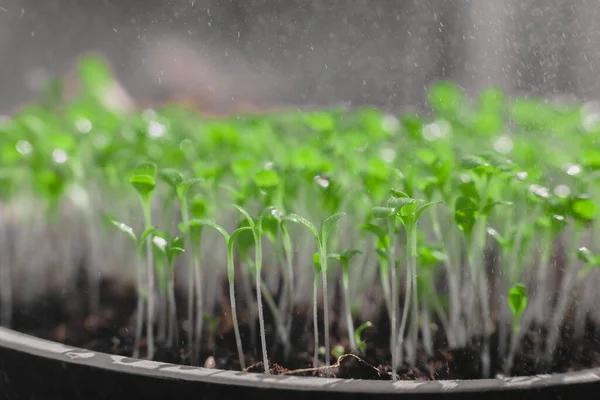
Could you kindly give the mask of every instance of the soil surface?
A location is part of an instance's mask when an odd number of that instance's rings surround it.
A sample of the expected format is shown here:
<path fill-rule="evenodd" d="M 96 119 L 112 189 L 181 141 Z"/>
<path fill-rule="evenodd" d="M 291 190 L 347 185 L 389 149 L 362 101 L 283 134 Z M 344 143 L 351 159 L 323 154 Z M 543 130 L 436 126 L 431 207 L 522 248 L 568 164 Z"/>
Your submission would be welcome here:
<path fill-rule="evenodd" d="M 91 350 L 132 357 L 134 338 L 136 293 L 134 288 L 115 290 L 115 283 L 104 281 L 101 286 L 101 309 L 94 313 L 90 312 L 86 282 L 79 282 L 72 290 L 44 297 L 27 307 L 19 307 L 15 310 L 12 328 L 39 337 Z M 271 373 L 276 374 L 315 376 L 330 376 L 342 378 L 391 380 L 389 341 L 389 325 L 386 312 L 362 335 L 367 345 L 365 354 L 346 354 L 338 359 L 332 356 L 333 368 L 313 367 L 313 345 L 312 326 L 307 322 L 308 310 L 296 310 L 291 332 L 299 333 L 291 337 L 293 350 L 287 358 L 276 337 L 272 317 L 265 306 L 266 329 Z M 519 355 L 515 359 L 512 375 L 528 375 L 571 371 L 600 366 L 600 329 L 588 322 L 584 339 L 575 342 L 568 326 L 562 329 L 560 342 L 553 362 L 546 364 L 539 362 L 535 350 L 547 334 L 543 327 L 530 330 L 524 337 Z M 427 358 L 419 347 L 417 368 L 402 366 L 398 372 L 402 380 L 480 379 L 481 375 L 480 342 L 475 338 L 468 347 L 450 350 L 439 331 L 434 340 L 435 355 Z M 218 322 L 211 333 L 207 323 L 200 359 L 196 364 L 210 368 L 240 370 L 229 311 L 229 299 L 224 297 L 216 311 Z M 154 361 L 191 365 L 189 348 L 186 343 L 185 298 L 178 298 L 179 334 L 180 341 L 177 346 L 168 349 L 161 340 L 156 341 L 157 349 Z M 260 373 L 264 371 L 261 359 L 260 339 L 255 345 L 251 340 L 245 311 L 242 304 L 239 310 L 243 347 L 246 352 L 246 371 Z M 333 309 L 330 315 L 331 346 L 342 345 L 347 350 L 347 340 L 340 330 L 338 310 Z M 491 338 L 493 375 L 502 374 L 503 361 L 498 356 L 497 334 Z M 141 357 L 145 355 L 145 340 L 142 339 Z"/>

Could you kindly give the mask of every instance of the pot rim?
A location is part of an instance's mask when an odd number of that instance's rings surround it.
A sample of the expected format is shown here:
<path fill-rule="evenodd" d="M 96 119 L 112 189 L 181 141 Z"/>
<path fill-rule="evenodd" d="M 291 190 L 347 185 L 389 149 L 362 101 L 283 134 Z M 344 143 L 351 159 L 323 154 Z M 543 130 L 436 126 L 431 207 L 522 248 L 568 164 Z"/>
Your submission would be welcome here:
<path fill-rule="evenodd" d="M 229 385 L 276 390 L 286 390 L 355 393 L 389 394 L 400 393 L 450 393 L 495 391 L 536 390 L 542 388 L 600 382 L 600 367 L 566 373 L 474 380 L 446 380 L 421 382 L 411 381 L 385 381 L 291 376 L 262 374 L 187 366 L 131 358 L 83 349 L 36 337 L 9 329 L 0 327 L 0 346 L 32 355 L 58 361 L 62 363 L 81 365 L 130 374 L 136 374 L 153 378 L 221 385 Z"/>

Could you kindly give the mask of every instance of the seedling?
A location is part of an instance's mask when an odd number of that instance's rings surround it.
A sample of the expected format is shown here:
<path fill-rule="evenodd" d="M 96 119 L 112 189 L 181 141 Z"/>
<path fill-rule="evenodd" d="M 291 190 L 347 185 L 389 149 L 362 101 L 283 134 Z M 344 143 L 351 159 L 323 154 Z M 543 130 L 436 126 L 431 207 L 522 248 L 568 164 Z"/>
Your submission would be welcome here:
<path fill-rule="evenodd" d="M 373 328 L 373 324 L 369 321 L 367 321 L 359 326 L 354 332 L 353 336 L 355 341 L 357 350 L 360 351 L 361 354 L 365 355 L 366 353 L 366 342 L 362 340 L 362 334 L 368 329 Z"/>
<path fill-rule="evenodd" d="M 329 327 L 328 293 L 327 288 L 328 284 L 327 279 L 327 261 L 329 253 L 327 248 L 328 234 L 332 227 L 337 223 L 339 219 L 345 216 L 345 213 L 338 213 L 332 215 L 325 219 L 321 228 L 321 232 L 308 220 L 296 214 L 290 214 L 285 218 L 289 221 L 302 224 L 308 228 L 316 240 L 318 252 L 315 258 L 314 264 L 319 268 L 322 279 L 323 289 L 324 328 L 325 334 L 325 361 L 326 367 L 330 365 Z"/>
<path fill-rule="evenodd" d="M 513 315 L 511 342 L 510 349 L 507 361 L 505 365 L 505 373 L 509 374 L 512 367 L 514 357 L 519 345 L 519 341 L 521 332 L 521 318 L 527 307 L 527 292 L 525 287 L 522 283 L 518 283 L 511 288 L 508 294 L 508 304 Z"/>
<path fill-rule="evenodd" d="M 148 162 L 143 162 L 137 166 L 130 178 L 130 183 L 137 192 L 140 200 L 143 213 L 145 231 L 152 229 L 152 214 L 151 212 L 152 198 L 156 184 L 157 169 L 156 164 Z M 155 284 L 154 279 L 153 262 L 152 239 L 149 234 L 145 237 L 146 255 L 146 267 L 147 291 L 148 301 L 146 325 L 147 336 L 148 358 L 153 360 L 154 356 L 153 311 L 153 293 Z"/>
<path fill-rule="evenodd" d="M 192 360 L 197 361 L 202 334 L 203 298 L 201 276 L 199 247 L 200 237 L 200 229 L 188 229 L 190 220 L 189 214 L 188 195 L 189 189 L 193 186 L 203 182 L 201 178 L 184 179 L 184 175 L 174 169 L 165 169 L 160 171 L 160 177 L 171 189 L 169 196 L 176 196 L 178 200 L 182 221 L 180 230 L 186 235 L 188 244 L 191 254 L 192 261 L 189 265 L 188 274 L 189 277 L 188 282 L 187 314 L 190 327 L 196 327 L 196 335 L 194 338 L 192 329 L 188 330 L 187 341 L 192 345 Z M 195 316 L 194 312 L 194 299 L 196 299 L 197 307 L 197 312 Z"/>
<path fill-rule="evenodd" d="M 345 310 L 347 329 L 349 334 L 350 346 L 352 350 L 356 350 L 356 342 L 353 335 L 349 333 L 354 332 L 354 325 L 350 307 L 351 302 L 349 286 L 350 275 L 349 274 L 349 267 L 351 259 L 355 256 L 362 253 L 361 251 L 353 249 L 351 250 L 347 250 L 340 254 L 330 254 L 329 257 L 340 261 L 342 268 L 342 287 L 344 294 Z"/>
<path fill-rule="evenodd" d="M 83 93 L 71 102 L 65 102 L 57 85 L 47 90 L 39 103 L 28 105 L 0 124 L 0 186 L 3 246 L 0 256 L 1 323 L 8 325 L 17 282 L 38 280 L 55 290 L 55 276 L 70 276 L 83 260 L 88 274 L 90 308 L 98 309 L 95 287 L 102 273 L 97 266 L 115 263 L 102 255 L 116 243 L 94 221 L 99 214 L 119 215 L 119 222 L 111 222 L 133 240 L 130 250 L 139 258 L 136 283 L 138 290 L 134 356 L 139 356 L 144 330 L 150 359 L 158 346 L 178 346 L 194 365 L 201 365 L 200 350 L 215 344 L 214 337 L 203 338 L 207 318 L 213 318 L 210 329 L 230 315 L 216 313 L 222 284 L 227 279 L 232 323 L 240 366 L 246 367 L 242 345 L 244 328 L 250 331 L 250 348 L 258 348 L 258 330 L 265 373 L 275 361 L 282 365 L 295 360 L 310 340 L 292 341 L 299 312 L 307 312 L 306 331 L 314 333 L 315 367 L 323 356 L 326 372 L 332 368 L 330 354 L 340 357 L 341 348 L 329 344 L 349 343 L 349 350 L 364 353 L 365 346 L 353 324 L 373 318 L 382 306 L 390 319 L 390 343 L 369 343 L 377 357 L 391 358 L 394 373 L 405 366 L 418 374 L 438 351 L 469 347 L 480 353 L 483 378 L 499 373 L 492 368 L 501 364 L 507 373 L 536 373 L 510 367 L 521 348 L 522 336 L 533 326 L 546 326 L 533 355 L 555 366 L 561 331 L 573 328 L 574 340 L 585 340 L 586 320 L 599 298 L 593 284 L 600 260 L 597 245 L 600 153 L 596 150 L 600 126 L 586 108 L 527 99 L 508 100 L 498 89 L 486 90 L 471 104 L 457 87 L 447 82 L 434 85 L 428 98 L 434 114 L 391 116 L 372 110 L 322 110 L 207 118 L 174 105 L 125 113 L 104 106 L 103 97 L 112 80 L 102 63 L 92 57 L 81 65 Z M 219 230 L 227 243 L 227 252 L 200 251 L 212 244 L 205 226 Z M 47 263 L 46 250 L 56 265 L 45 282 L 38 266 Z M 175 291 L 180 290 L 188 297 L 178 320 L 175 305 Z M 331 329 L 331 310 L 339 310 L 345 329 Z M 241 265 L 241 287 L 233 284 L 233 260 Z M 500 346 L 497 352 L 490 349 L 490 333 L 497 328 Z M 173 280 L 180 267 L 188 278 L 181 288 Z M 341 307 L 332 306 L 332 288 L 344 298 Z M 448 346 L 435 349 L 436 337 L 446 337 Z M 238 228 L 231 235 L 213 221 Z M 348 216 L 338 230 L 331 229 L 345 212 Z M 331 258 L 338 259 L 342 268 L 330 268 Z M 176 337 L 181 328 L 187 332 L 183 342 Z M 35 252 L 28 251 L 30 242 L 40 243 Z M 265 321 L 263 300 L 272 317 Z M 82 225 L 69 237 L 66 228 Z M 140 205 L 144 221 L 135 222 Z M 320 228 L 308 221 L 324 221 Z M 308 228 L 295 229 L 294 221 Z M 515 282 L 527 282 L 527 290 Z M 324 320 L 318 321 L 321 306 Z M 282 359 L 267 359 L 282 354 Z"/>
<path fill-rule="evenodd" d="M 145 305 L 149 302 L 149 297 L 147 288 L 144 284 L 143 271 L 141 267 L 138 270 L 138 294 L 136 318 L 136 326 L 134 350 L 134 357 L 139 357 L 139 348 L 140 346 L 145 307 L 150 307 Z M 150 227 L 143 231 L 139 238 L 135 234 L 133 228 L 121 222 L 113 220 L 109 221 L 122 232 L 128 235 L 133 241 L 136 249 L 141 258 L 143 258 L 144 247 L 148 240 L 156 229 L 156 227 Z"/>
<path fill-rule="evenodd" d="M 271 209 L 267 209 L 258 219 L 256 223 L 247 211 L 238 205 L 233 206 L 244 216 L 253 235 L 255 247 L 255 261 L 254 265 L 255 271 L 255 278 L 256 292 L 258 308 L 259 322 L 261 341 L 264 370 L 266 374 L 270 374 L 266 343 L 266 339 L 265 326 L 262 303 L 262 289 L 261 280 L 262 258 L 262 219 L 267 212 L 271 212 Z"/>
<path fill-rule="evenodd" d="M 225 229 L 213 221 L 195 219 L 190 222 L 190 228 L 201 226 L 209 226 L 219 231 L 225 240 L 227 248 L 227 276 L 229 283 L 229 287 L 230 305 L 232 314 L 232 318 L 240 366 L 243 371 L 246 367 L 244 354 L 242 346 L 241 338 L 236 309 L 235 292 L 234 244 L 236 237 L 243 232 L 252 230 L 252 228 L 248 226 L 237 228 L 230 236 Z"/>

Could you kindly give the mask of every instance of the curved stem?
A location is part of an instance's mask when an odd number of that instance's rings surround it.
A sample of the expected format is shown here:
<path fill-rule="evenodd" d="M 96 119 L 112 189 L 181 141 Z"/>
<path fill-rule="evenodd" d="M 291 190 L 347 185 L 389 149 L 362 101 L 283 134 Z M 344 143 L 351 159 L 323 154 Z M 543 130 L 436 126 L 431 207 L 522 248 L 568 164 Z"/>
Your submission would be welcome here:
<path fill-rule="evenodd" d="M 189 227 L 189 214 L 187 204 L 187 199 L 184 197 L 180 199 L 180 204 L 182 220 L 184 226 L 188 226 L 187 237 L 187 241 L 192 254 L 192 258 L 188 272 L 187 301 L 187 317 L 188 321 L 187 342 L 191 350 L 192 363 L 196 363 L 193 337 L 194 317 L 194 299 L 196 294 L 195 291 L 195 270 L 194 266 L 196 255 L 196 247 L 193 240 L 193 236 Z"/>
<path fill-rule="evenodd" d="M 394 381 L 398 378 L 396 372 L 399 366 L 397 352 L 402 350 L 396 348 L 397 344 L 397 318 L 399 297 L 398 290 L 398 282 L 395 258 L 396 237 L 395 228 L 395 221 L 396 215 L 388 218 L 388 236 L 389 240 L 388 259 L 388 267 L 390 275 L 391 293 L 390 327 L 391 332 L 390 341 L 390 349 L 392 360 L 392 377 Z"/>
<path fill-rule="evenodd" d="M 316 369 L 318 365 L 318 351 L 319 347 L 318 324 L 318 292 L 319 278 L 318 274 L 315 274 L 313 284 L 313 321 L 314 343 L 314 354 L 313 365 Z"/>
<path fill-rule="evenodd" d="M 262 302 L 261 279 L 262 255 L 262 244 L 260 234 L 255 233 L 255 241 L 256 245 L 255 254 L 255 277 L 257 304 L 259 320 L 259 324 L 261 340 L 262 354 L 265 374 L 269 374 L 269 366 L 266 343 L 266 336 Z"/>
<path fill-rule="evenodd" d="M 147 318 L 146 322 L 147 348 L 147 358 L 151 360 L 154 358 L 154 346 L 153 323 L 153 316 L 154 306 L 153 302 L 154 280 L 153 262 L 152 239 L 150 234 L 146 239 L 146 263 L 147 285 Z M 143 204 L 144 213 L 145 229 L 149 229 L 152 225 L 151 208 L 149 200 Z"/>
<path fill-rule="evenodd" d="M 342 276 L 342 285 L 344 294 L 344 298 L 346 314 L 346 322 L 351 351 L 356 351 L 356 342 L 354 336 L 354 327 L 351 308 L 350 304 L 350 300 L 349 279 L 348 267 L 347 265 L 343 267 L 344 269 Z"/>

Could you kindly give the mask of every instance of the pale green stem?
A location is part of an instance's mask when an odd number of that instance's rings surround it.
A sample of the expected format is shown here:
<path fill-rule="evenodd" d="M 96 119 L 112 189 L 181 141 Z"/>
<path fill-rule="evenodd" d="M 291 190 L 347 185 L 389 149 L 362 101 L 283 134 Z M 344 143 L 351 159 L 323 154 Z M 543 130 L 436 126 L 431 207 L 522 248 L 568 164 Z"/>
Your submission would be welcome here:
<path fill-rule="evenodd" d="M 255 254 L 255 274 L 256 291 L 260 333 L 263 361 L 265 374 L 270 374 L 266 343 L 266 336 L 262 302 L 261 279 L 262 255 L 262 246 L 260 234 L 255 232 L 255 241 L 256 245 Z"/>
<path fill-rule="evenodd" d="M 154 309 L 153 298 L 153 293 L 155 284 L 154 279 L 153 260 L 152 239 L 150 234 L 146 239 L 146 262 L 147 284 L 147 319 L 146 323 L 147 337 L 147 358 L 151 360 L 154 358 L 154 345 L 153 322 L 153 313 Z M 148 229 L 152 227 L 152 220 L 150 202 L 143 202 L 144 219 L 145 223 L 145 229 Z"/>
<path fill-rule="evenodd" d="M 398 333 L 397 328 L 397 317 L 399 305 L 398 282 L 397 271 L 395 259 L 396 236 L 395 227 L 395 220 L 396 216 L 395 213 L 392 217 L 388 217 L 388 236 L 389 240 L 388 259 L 388 266 L 391 284 L 391 298 L 390 321 L 390 329 L 391 333 L 390 342 L 390 350 L 392 358 L 392 380 L 398 380 L 397 371 L 399 365 L 398 360 L 397 337 Z"/>

